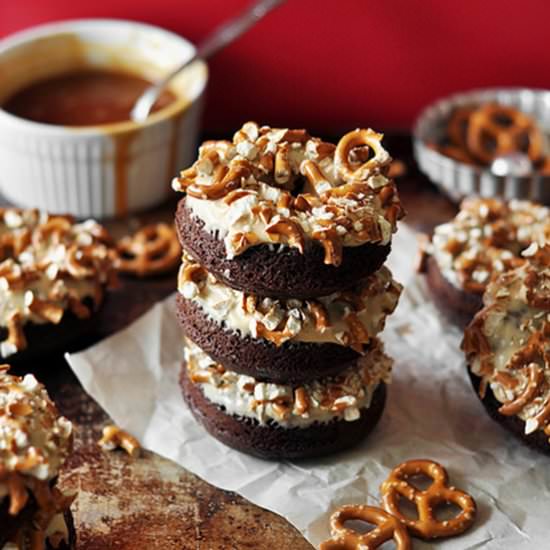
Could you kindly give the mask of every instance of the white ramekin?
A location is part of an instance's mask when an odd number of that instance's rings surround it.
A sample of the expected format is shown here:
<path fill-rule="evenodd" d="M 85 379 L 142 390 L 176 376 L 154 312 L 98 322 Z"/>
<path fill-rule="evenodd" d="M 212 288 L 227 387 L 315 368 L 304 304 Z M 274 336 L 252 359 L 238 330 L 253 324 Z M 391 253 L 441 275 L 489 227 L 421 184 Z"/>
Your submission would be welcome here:
<path fill-rule="evenodd" d="M 446 194 L 453 200 L 460 201 L 464 196 L 475 195 L 508 199 L 529 199 L 550 205 L 550 177 L 539 173 L 521 177 L 511 175 L 497 176 L 488 168 L 466 164 L 448 157 L 428 145 L 438 142 L 444 134 L 447 122 L 453 110 L 461 106 L 495 102 L 514 107 L 532 116 L 546 133 L 550 130 L 550 91 L 524 88 L 499 88 L 478 90 L 456 94 L 438 101 L 426 108 L 419 117 L 415 125 L 414 134 L 414 153 L 420 169 Z"/>
<path fill-rule="evenodd" d="M 208 76 L 205 63 L 196 63 L 172 82 L 171 89 L 180 99 L 153 115 L 143 124 L 127 122 L 101 126 L 72 128 L 37 123 L 14 116 L 0 109 L 0 192 L 10 201 L 23 207 L 38 207 L 53 212 L 71 213 L 78 217 L 114 217 L 145 209 L 161 202 L 169 195 L 171 178 L 192 161 L 197 143 L 203 96 Z M 70 21 L 44 25 L 22 32 L 0 41 L 0 104 L 15 92 L 34 81 L 86 66 L 126 70 L 154 79 L 166 73 L 193 54 L 195 48 L 187 40 L 160 28 L 130 21 L 93 19 Z"/>

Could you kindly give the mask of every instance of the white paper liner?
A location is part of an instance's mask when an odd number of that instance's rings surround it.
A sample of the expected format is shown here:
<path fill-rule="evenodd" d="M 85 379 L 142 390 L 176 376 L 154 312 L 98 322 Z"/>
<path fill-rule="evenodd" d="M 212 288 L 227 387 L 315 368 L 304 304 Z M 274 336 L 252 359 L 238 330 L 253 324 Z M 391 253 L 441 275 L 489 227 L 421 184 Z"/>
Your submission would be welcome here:
<path fill-rule="evenodd" d="M 548 505 L 550 493 L 550 471 L 547 458 L 524 447 L 489 418 L 470 385 L 459 346 L 461 336 L 458 331 L 445 323 L 429 300 L 422 280 L 414 274 L 413 267 L 416 245 L 414 233 L 402 223 L 389 261 L 395 277 L 407 286 L 395 315 L 389 318 L 384 335 L 386 350 L 396 361 L 385 412 L 378 426 L 366 441 L 357 448 L 331 457 L 303 462 L 269 462 L 250 457 L 226 447 L 207 434 L 194 420 L 182 399 L 177 381 L 181 357 L 181 333 L 174 315 L 173 297 L 157 305 L 128 328 L 87 350 L 66 358 L 86 390 L 100 404 L 119 426 L 135 435 L 145 447 L 176 462 L 218 487 L 235 491 L 256 504 L 280 514 L 297 527 L 312 544 L 316 545 L 329 536 L 329 516 L 337 506 L 347 503 L 380 504 L 379 487 L 392 468 L 402 461 L 413 458 L 429 458 L 439 461 L 448 468 L 452 483 L 473 495 L 478 504 L 478 516 L 473 528 L 463 536 L 427 543 L 414 539 L 414 549 L 438 548 L 446 550 L 546 548 L 548 543 Z"/>

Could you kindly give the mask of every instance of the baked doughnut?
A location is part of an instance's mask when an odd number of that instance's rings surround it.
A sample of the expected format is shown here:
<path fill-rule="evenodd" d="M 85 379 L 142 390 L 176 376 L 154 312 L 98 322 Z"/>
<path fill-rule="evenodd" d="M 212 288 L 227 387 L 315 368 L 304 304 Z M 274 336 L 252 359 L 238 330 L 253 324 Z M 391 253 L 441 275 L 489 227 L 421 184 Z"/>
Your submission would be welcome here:
<path fill-rule="evenodd" d="M 0 356 L 5 357 L 19 353 L 26 349 L 30 340 L 30 348 L 36 347 L 44 352 L 44 346 L 59 344 L 65 336 L 78 332 L 82 320 L 90 318 L 93 312 L 99 308 L 104 298 L 104 288 L 114 285 L 116 260 L 110 237 L 104 228 L 92 220 L 77 224 L 70 216 L 53 216 L 37 210 L 22 210 L 14 208 L 0 209 L 0 322 L 4 335 L 0 345 Z M 33 336 L 41 336 L 35 345 L 32 340 Z"/>
<path fill-rule="evenodd" d="M 304 130 L 274 129 L 248 122 L 236 133 L 232 141 L 207 141 L 200 147 L 198 160 L 173 181 L 173 189 L 186 193 L 178 208 L 176 223 L 183 248 L 220 280 L 233 288 L 266 296 L 286 298 L 323 296 L 351 285 L 379 269 L 389 252 L 392 235 L 403 212 L 394 184 L 386 175 L 391 159 L 381 145 L 382 135 L 370 130 L 356 130 L 347 134 L 335 145 L 313 138 Z"/>
<path fill-rule="evenodd" d="M 352 290 L 336 292 L 331 295 L 315 299 L 301 300 L 296 298 L 285 300 L 262 298 L 233 289 L 221 283 L 188 255 L 184 253 L 178 281 L 177 315 L 186 335 L 212 357 L 228 369 L 260 379 L 266 378 L 276 383 L 300 383 L 332 374 L 342 369 L 342 364 L 354 362 L 368 351 L 371 341 L 384 327 L 386 316 L 394 312 L 402 287 L 393 280 L 390 271 L 384 267 L 363 280 Z"/>
<path fill-rule="evenodd" d="M 466 330 L 462 344 L 471 372 L 472 379 L 481 399 L 491 416 L 528 444 L 550 455 L 550 249 L 547 244 L 532 261 L 501 275 L 489 284 L 483 298 L 484 306 L 476 315 Z"/>
<path fill-rule="evenodd" d="M 49 550 L 68 550 L 75 547 L 76 536 L 69 507 L 74 497 L 63 494 L 55 485 L 59 470 L 72 450 L 72 425 L 68 420 L 60 416 L 43 386 L 37 382 L 33 375 L 27 375 L 23 378 L 9 375 L 7 364 L 0 367 L 0 476 L 0 548 L 8 547 L 10 542 L 17 548 L 45 548 Z M 32 538 L 33 545 L 28 544 Z"/>
<path fill-rule="evenodd" d="M 299 386 L 264 382 L 227 370 L 214 361 L 192 342 L 186 341 L 185 360 L 182 366 L 180 382 L 185 400 L 196 418 L 212 435 L 229 446 L 262 458 L 278 459 L 307 458 L 343 450 L 357 444 L 371 432 L 382 414 L 385 398 L 385 385 L 391 373 L 391 360 L 384 354 L 381 342 L 374 338 L 369 352 L 336 376 L 321 379 Z"/>
<path fill-rule="evenodd" d="M 437 226 L 426 251 L 428 255 L 426 266 L 427 281 L 436 302 L 443 312 L 454 322 L 464 327 L 482 305 L 482 295 L 488 283 L 494 276 L 525 263 L 533 247 L 550 239 L 550 209 L 536 203 L 514 200 L 507 202 L 494 199 L 468 198 L 462 202 L 459 213 L 450 222 Z"/>

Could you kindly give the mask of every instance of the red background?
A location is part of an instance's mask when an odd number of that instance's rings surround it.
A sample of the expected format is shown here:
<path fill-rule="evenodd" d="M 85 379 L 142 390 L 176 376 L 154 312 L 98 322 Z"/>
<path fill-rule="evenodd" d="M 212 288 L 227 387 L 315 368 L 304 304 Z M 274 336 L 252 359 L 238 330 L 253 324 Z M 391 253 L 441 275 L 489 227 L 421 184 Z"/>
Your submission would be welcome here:
<path fill-rule="evenodd" d="M 458 90 L 495 85 L 519 85 L 550 88 L 550 46 L 547 39 L 550 3 L 543 0 L 507 2 L 496 0 L 466 0 L 455 2 L 427 0 L 289 0 L 283 6 L 211 62 L 211 77 L 205 123 L 208 130 L 223 130 L 237 127 L 244 119 L 255 119 L 263 123 L 302 126 L 326 131 L 363 125 L 386 128 L 409 127 L 421 108 L 436 98 Z M 116 17 L 144 21 L 165 27 L 197 41 L 219 22 L 248 5 L 248 0 L 98 0 L 86 1 L 0 0 L 0 36 L 46 21 L 84 17 Z"/>

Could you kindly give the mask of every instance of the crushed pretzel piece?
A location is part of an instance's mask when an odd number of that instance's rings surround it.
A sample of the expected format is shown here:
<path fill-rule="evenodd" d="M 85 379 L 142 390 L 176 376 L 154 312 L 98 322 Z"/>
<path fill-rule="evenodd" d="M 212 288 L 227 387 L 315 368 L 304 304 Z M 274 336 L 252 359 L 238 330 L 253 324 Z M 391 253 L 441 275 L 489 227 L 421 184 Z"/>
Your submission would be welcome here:
<path fill-rule="evenodd" d="M 397 159 L 392 161 L 389 167 L 388 173 L 388 177 L 395 178 L 399 178 L 405 176 L 407 173 L 407 165 L 402 161 Z"/>
<path fill-rule="evenodd" d="M 109 425 L 104 427 L 102 436 L 98 443 L 103 450 L 110 451 L 120 448 L 127 452 L 127 454 L 134 458 L 138 457 L 141 451 L 141 447 L 137 439 L 125 431 L 114 425 Z"/>

